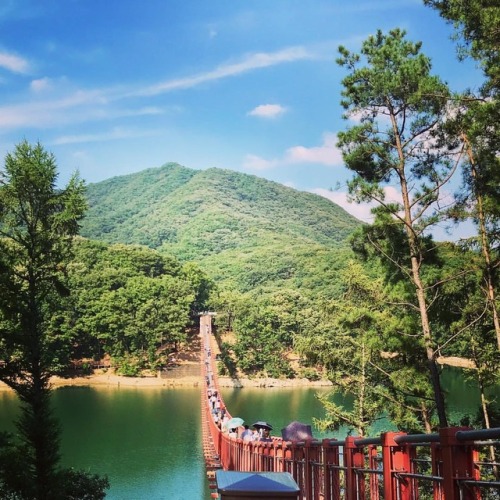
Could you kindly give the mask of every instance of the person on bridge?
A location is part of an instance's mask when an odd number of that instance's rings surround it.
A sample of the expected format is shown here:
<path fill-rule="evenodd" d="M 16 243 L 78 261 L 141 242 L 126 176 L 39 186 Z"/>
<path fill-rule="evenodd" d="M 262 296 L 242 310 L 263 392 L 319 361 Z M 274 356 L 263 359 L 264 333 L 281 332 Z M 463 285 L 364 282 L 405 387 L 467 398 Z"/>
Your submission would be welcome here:
<path fill-rule="evenodd" d="M 244 440 L 242 441 L 253 441 L 253 434 L 248 425 L 245 424 L 244 426 L 244 430 L 241 434 L 240 438 Z"/>
<path fill-rule="evenodd" d="M 263 442 L 271 442 L 272 440 L 269 429 L 265 429 L 265 427 L 262 431 L 262 436 L 261 434 L 260 441 Z"/>

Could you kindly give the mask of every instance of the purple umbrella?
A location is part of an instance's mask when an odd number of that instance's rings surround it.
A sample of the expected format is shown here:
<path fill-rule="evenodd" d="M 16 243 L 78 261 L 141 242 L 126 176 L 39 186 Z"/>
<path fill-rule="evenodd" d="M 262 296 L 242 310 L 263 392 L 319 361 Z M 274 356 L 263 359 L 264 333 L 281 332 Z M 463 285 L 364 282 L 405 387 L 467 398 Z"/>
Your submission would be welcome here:
<path fill-rule="evenodd" d="M 312 433 L 311 426 L 297 421 L 293 421 L 281 430 L 283 440 L 288 441 L 301 441 L 313 438 Z"/>

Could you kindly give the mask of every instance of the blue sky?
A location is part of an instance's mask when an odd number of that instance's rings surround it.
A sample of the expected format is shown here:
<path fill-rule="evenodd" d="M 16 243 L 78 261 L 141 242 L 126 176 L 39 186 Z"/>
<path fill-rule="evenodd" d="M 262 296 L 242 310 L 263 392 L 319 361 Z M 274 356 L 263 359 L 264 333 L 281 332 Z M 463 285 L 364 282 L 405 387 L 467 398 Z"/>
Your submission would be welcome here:
<path fill-rule="evenodd" d="M 346 128 L 339 102 L 344 70 L 335 64 L 339 43 L 358 51 L 362 40 L 379 28 L 385 31 L 399 26 L 407 30 L 409 39 L 423 41 L 423 52 L 432 58 L 434 72 L 449 83 L 453 90 L 479 86 L 482 73 L 471 63 L 458 63 L 454 42 L 450 40 L 451 28 L 419 0 L 195 0 L 0 0 L 0 153 L 2 157 L 22 140 L 39 141 L 56 156 L 62 183 L 77 169 L 88 183 L 174 162 L 196 169 L 219 167 L 253 174 L 302 190 L 326 195 L 360 217 L 366 217 L 367 208 L 345 205 L 345 180 L 351 177 L 334 145 L 337 132 Z M 339 184 L 340 190 L 328 191 Z"/>

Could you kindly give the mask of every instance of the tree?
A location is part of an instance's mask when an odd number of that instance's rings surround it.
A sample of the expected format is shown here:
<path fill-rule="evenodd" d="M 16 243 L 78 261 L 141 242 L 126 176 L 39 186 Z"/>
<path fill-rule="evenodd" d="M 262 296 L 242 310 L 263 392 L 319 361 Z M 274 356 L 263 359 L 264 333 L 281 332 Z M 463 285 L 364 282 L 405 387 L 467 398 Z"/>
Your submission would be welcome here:
<path fill-rule="evenodd" d="M 292 346 L 294 336 L 301 332 L 301 312 L 308 300 L 295 290 L 283 289 L 268 295 L 260 296 L 256 293 L 243 295 L 235 306 L 233 326 L 237 341 L 233 348 L 238 360 L 238 367 L 246 373 L 266 372 L 267 376 L 276 378 L 282 375 L 293 376 L 293 371 L 286 356 Z"/>
<path fill-rule="evenodd" d="M 358 261 L 350 261 L 341 275 L 344 283 L 344 292 L 341 298 L 329 301 L 321 307 L 321 316 L 307 326 L 308 335 L 297 339 L 295 347 L 311 361 L 326 368 L 328 376 L 337 391 L 353 397 L 352 408 L 332 401 L 327 396 L 319 398 L 325 407 L 326 418 L 318 421 L 321 428 L 338 429 L 342 424 L 357 431 L 359 435 L 368 435 L 371 427 L 385 412 L 398 427 L 413 431 L 431 430 L 430 416 L 433 410 L 432 391 L 428 378 L 419 363 L 414 363 L 417 352 L 412 359 L 408 353 L 411 337 L 406 334 L 408 320 L 398 315 L 390 296 L 391 287 L 384 286 L 382 278 L 368 273 Z"/>
<path fill-rule="evenodd" d="M 459 57 L 464 58 L 469 56 L 480 62 L 486 79 L 478 93 L 467 92 L 458 99 L 459 104 L 451 133 L 463 143 L 467 155 L 463 170 L 464 183 L 458 197 L 459 204 L 452 214 L 456 220 L 472 219 L 477 228 L 477 237 L 470 241 L 471 246 L 480 249 L 483 259 L 483 279 L 486 301 L 496 335 L 497 346 L 500 351 L 500 314 L 497 303 L 497 284 L 496 274 L 500 261 L 498 252 L 500 240 L 499 216 L 500 212 L 500 132 L 498 125 L 500 118 L 500 31 L 500 6 L 496 0 L 424 0 L 424 3 L 438 10 L 443 18 L 454 24 L 456 31 L 455 37 L 459 44 Z"/>
<path fill-rule="evenodd" d="M 433 244 L 426 230 L 437 221 L 441 189 L 455 172 L 457 161 L 450 152 L 438 147 L 437 131 L 445 119 L 449 89 L 438 77 L 431 75 L 431 61 L 420 52 L 421 44 L 405 40 L 405 32 L 395 28 L 386 35 L 379 31 L 362 43 L 361 55 L 349 52 L 345 47 L 340 47 L 340 58 L 336 61 L 351 72 L 343 79 L 342 104 L 346 112 L 345 118 L 360 118 L 360 123 L 339 134 L 339 144 L 346 165 L 355 174 L 349 185 L 350 193 L 356 201 L 378 201 L 379 207 L 375 210 L 376 218 L 374 226 L 363 229 L 365 241 L 370 241 L 380 253 L 414 289 L 414 302 L 407 306 L 416 309 L 420 316 L 421 346 L 425 350 L 440 426 L 448 426 L 436 359 L 436 347 L 428 315 L 430 286 L 422 280 L 422 267 Z M 396 183 L 400 201 L 387 201 L 383 187 L 392 182 Z"/>
<path fill-rule="evenodd" d="M 64 266 L 70 254 L 72 239 L 78 231 L 78 222 L 83 216 L 86 205 L 83 194 L 84 184 L 75 174 L 64 189 L 60 190 L 56 187 L 57 174 L 55 157 L 38 144 L 33 146 L 24 141 L 6 156 L 5 168 L 0 177 L 0 278 L 2 289 L 0 300 L 0 360 L 0 379 L 13 389 L 21 401 L 22 413 L 17 423 L 22 442 L 19 450 L 23 453 L 24 468 L 18 471 L 22 491 L 16 492 L 23 498 L 34 498 L 41 500 L 60 498 L 64 490 L 61 486 L 65 472 L 58 469 L 59 455 L 59 428 L 51 410 L 49 378 L 53 372 L 53 364 L 56 354 L 57 339 L 49 333 L 48 325 L 54 312 L 58 309 L 58 298 L 69 293 L 64 281 Z M 14 477 L 1 477 L 4 489 L 16 482 Z"/>
<path fill-rule="evenodd" d="M 470 56 L 481 62 L 483 69 L 488 80 L 484 88 L 487 92 L 492 91 L 497 93 L 500 88 L 500 52 L 498 48 L 500 44 L 500 7 L 497 0 L 424 0 L 424 3 L 438 10 L 443 18 L 455 25 L 457 38 L 464 44 L 459 46 L 459 53 L 461 57 Z"/>

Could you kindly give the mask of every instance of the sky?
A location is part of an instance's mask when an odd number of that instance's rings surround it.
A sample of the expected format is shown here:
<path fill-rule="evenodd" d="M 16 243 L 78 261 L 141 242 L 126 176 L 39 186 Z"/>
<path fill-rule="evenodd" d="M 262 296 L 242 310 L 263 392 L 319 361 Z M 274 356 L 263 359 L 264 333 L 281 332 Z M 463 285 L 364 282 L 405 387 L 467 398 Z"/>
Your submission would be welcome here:
<path fill-rule="evenodd" d="M 56 156 L 62 185 L 76 170 L 88 184 L 173 162 L 195 169 L 217 167 L 255 175 L 301 190 L 326 196 L 362 220 L 370 220 L 369 207 L 346 203 L 346 181 L 351 177 L 336 146 L 336 134 L 350 125 L 343 118 L 340 104 L 341 80 L 347 73 L 335 63 L 339 45 L 358 52 L 363 40 L 378 29 L 404 28 L 410 40 L 423 42 L 422 51 L 432 59 L 433 70 L 456 91 L 479 87 L 482 75 L 472 62 L 458 62 L 455 42 L 450 39 L 452 28 L 419 0 L 0 0 L 0 153 L 2 160 L 20 141 L 39 142 Z"/>

